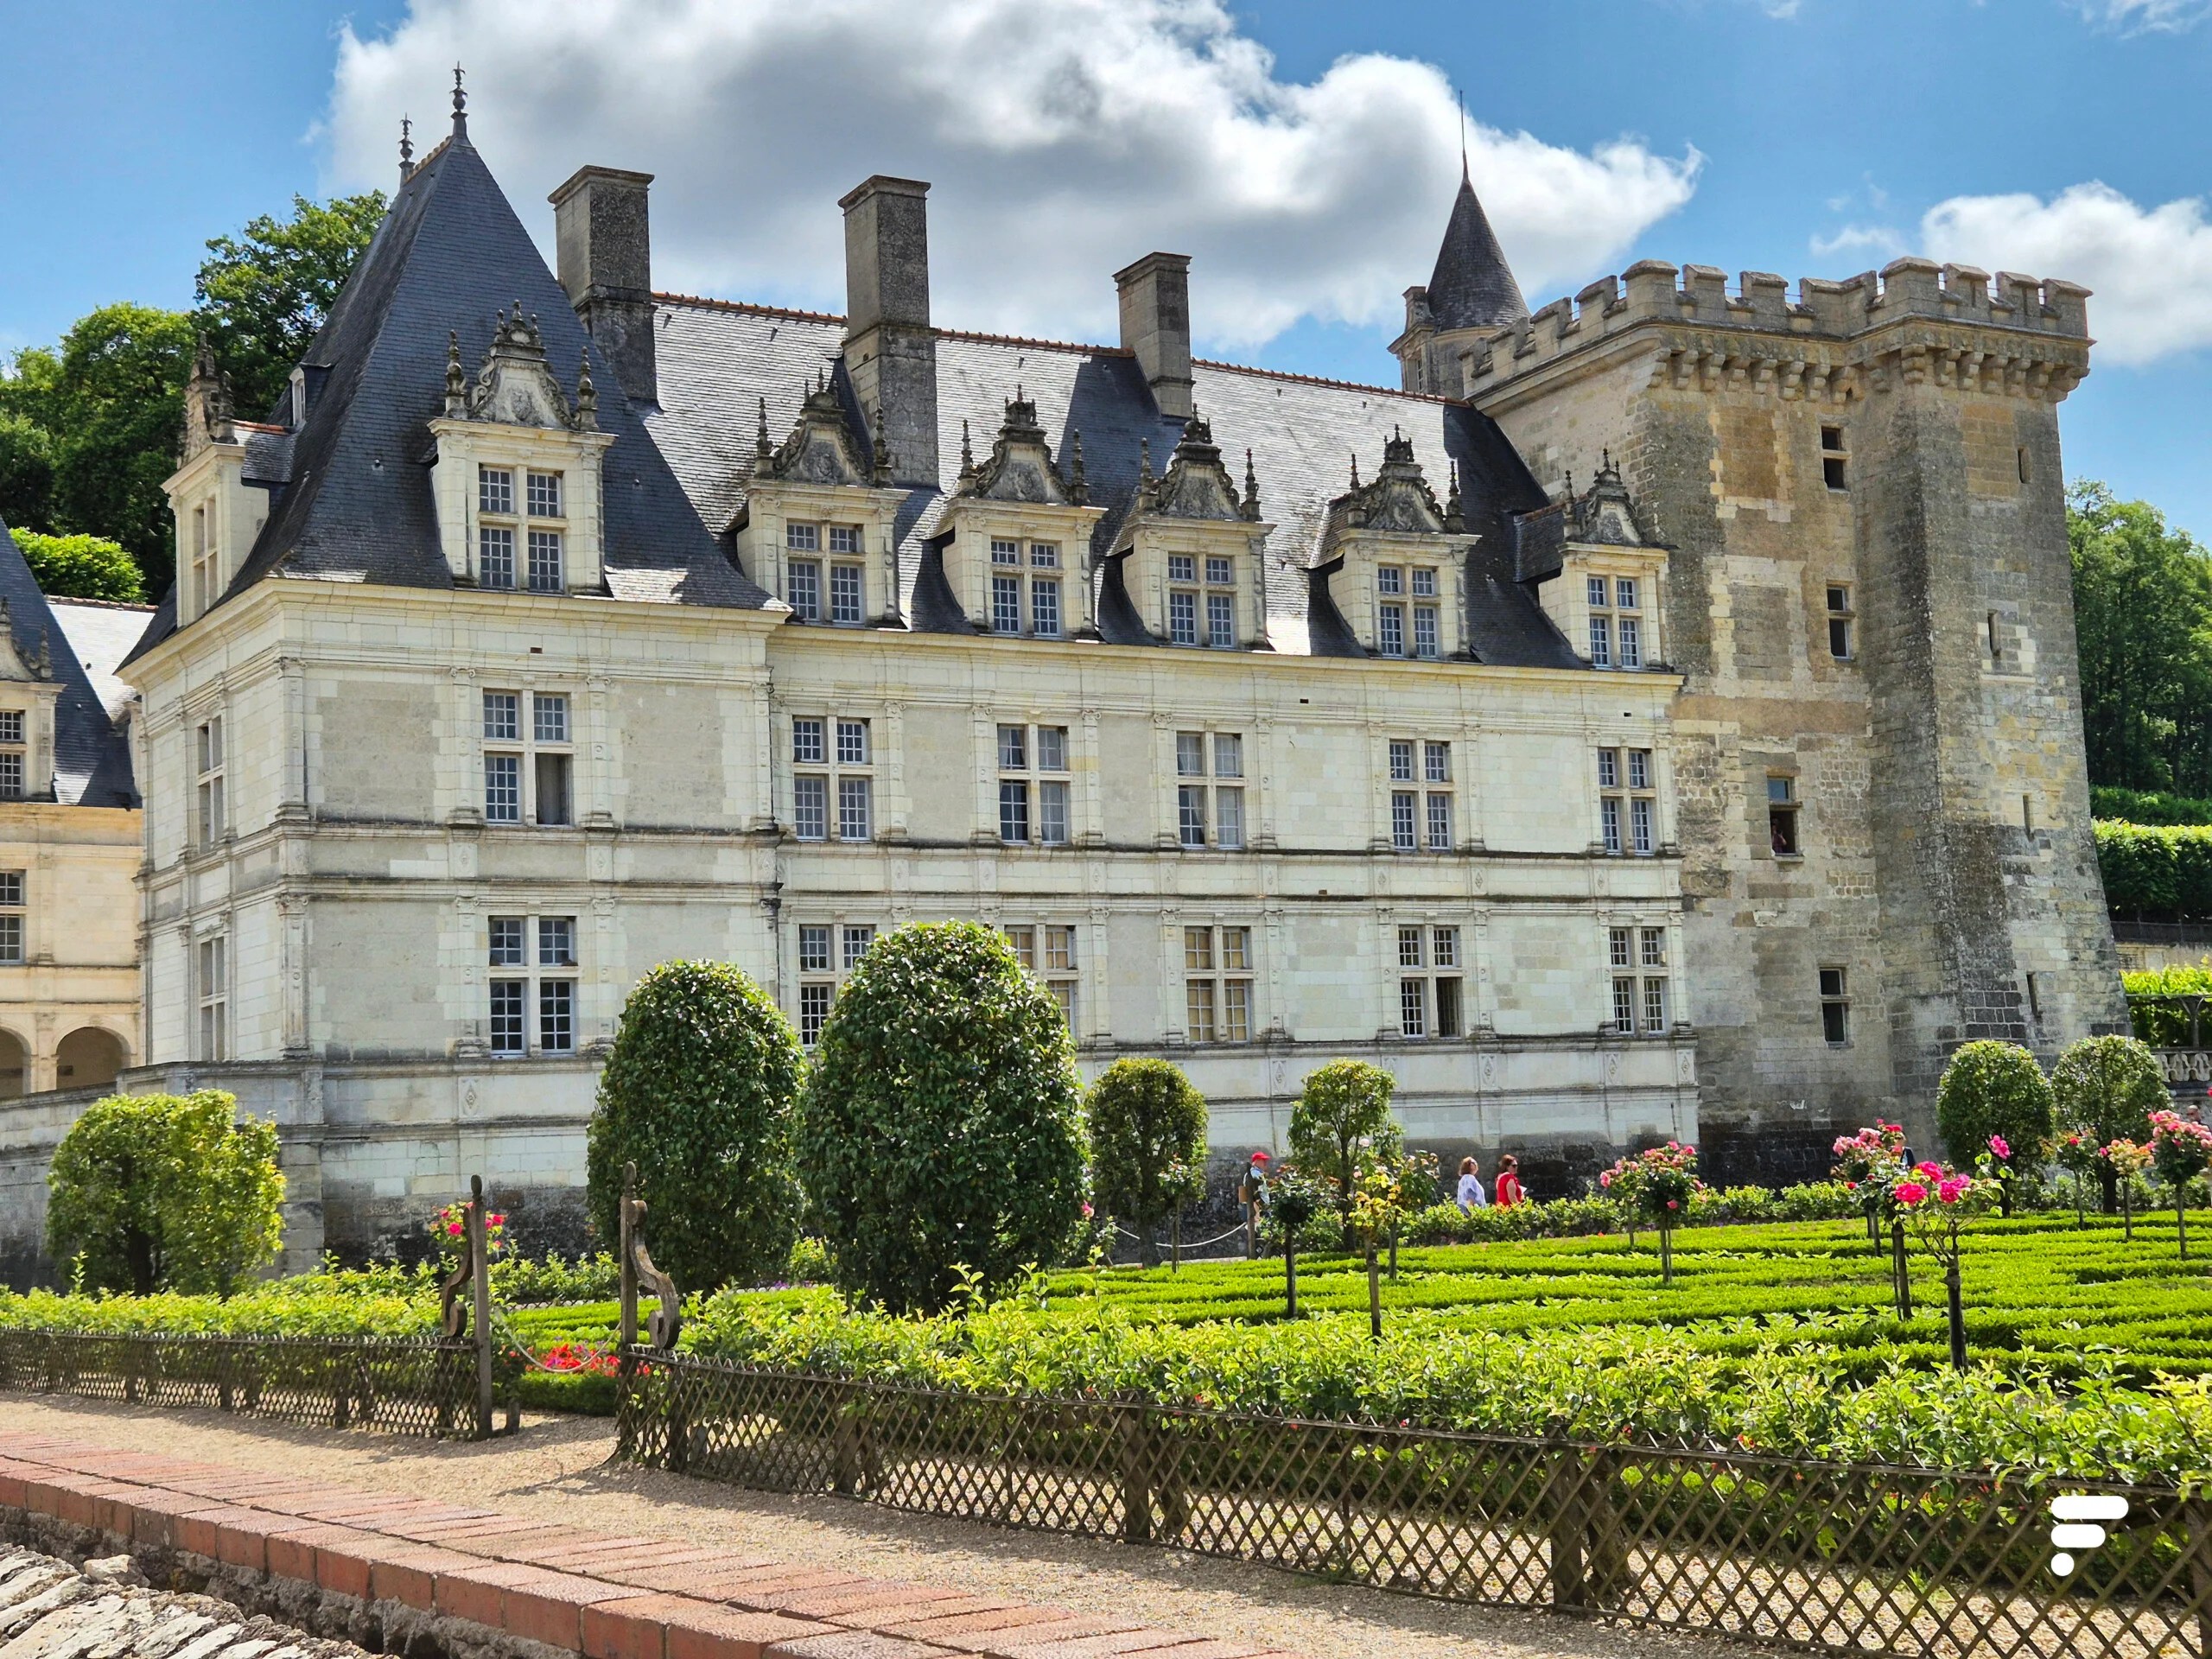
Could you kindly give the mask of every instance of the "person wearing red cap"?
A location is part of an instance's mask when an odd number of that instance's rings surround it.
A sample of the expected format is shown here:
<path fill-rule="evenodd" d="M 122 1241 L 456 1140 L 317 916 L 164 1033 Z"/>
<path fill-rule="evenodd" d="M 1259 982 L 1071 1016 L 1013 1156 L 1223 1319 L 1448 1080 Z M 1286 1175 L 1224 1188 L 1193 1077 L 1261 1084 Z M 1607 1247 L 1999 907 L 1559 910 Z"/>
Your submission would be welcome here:
<path fill-rule="evenodd" d="M 1249 1259 L 1256 1259 L 1259 1253 L 1259 1232 L 1261 1215 L 1266 1198 L 1266 1178 L 1270 1159 L 1267 1151 L 1255 1149 L 1249 1156 L 1246 1170 L 1237 1191 L 1237 1198 L 1244 1211 Z"/>

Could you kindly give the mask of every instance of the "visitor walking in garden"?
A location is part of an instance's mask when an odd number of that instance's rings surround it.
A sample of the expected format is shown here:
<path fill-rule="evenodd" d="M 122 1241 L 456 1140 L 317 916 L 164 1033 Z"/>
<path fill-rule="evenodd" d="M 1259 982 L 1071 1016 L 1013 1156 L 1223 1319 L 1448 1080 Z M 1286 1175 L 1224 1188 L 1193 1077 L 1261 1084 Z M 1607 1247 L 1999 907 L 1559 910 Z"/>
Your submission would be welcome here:
<path fill-rule="evenodd" d="M 1256 1259 L 1260 1248 L 1260 1231 L 1263 1210 L 1267 1201 L 1267 1172 L 1270 1159 L 1266 1151 L 1255 1150 L 1250 1154 L 1243 1178 L 1237 1189 L 1237 1198 L 1244 1215 L 1248 1257 Z"/>
<path fill-rule="evenodd" d="M 1463 1159 L 1457 1191 L 1456 1200 L 1462 1211 L 1471 1211 L 1474 1208 L 1487 1207 L 1489 1201 L 1479 1177 L 1479 1166 L 1477 1160 L 1470 1156 Z"/>
<path fill-rule="evenodd" d="M 1512 1154 L 1504 1154 L 1501 1158 L 1495 1184 L 1495 1203 L 1499 1207 L 1511 1207 L 1523 1202 L 1525 1196 L 1517 1173 L 1517 1158 Z"/>

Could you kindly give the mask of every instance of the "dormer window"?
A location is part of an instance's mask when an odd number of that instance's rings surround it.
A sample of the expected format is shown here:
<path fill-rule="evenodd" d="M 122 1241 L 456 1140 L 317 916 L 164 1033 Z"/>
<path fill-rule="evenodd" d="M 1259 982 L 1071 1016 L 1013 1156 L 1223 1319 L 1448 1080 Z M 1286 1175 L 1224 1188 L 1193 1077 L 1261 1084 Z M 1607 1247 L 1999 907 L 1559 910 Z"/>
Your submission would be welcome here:
<path fill-rule="evenodd" d="M 864 569 L 861 559 L 862 536 L 858 526 L 792 522 L 785 524 L 787 601 L 800 620 L 855 626 L 865 620 Z M 827 563 L 827 607 L 824 604 L 824 561 L 820 556 L 826 550 L 830 556 Z"/>
<path fill-rule="evenodd" d="M 1586 580 L 1591 665 L 1599 668 L 1640 669 L 1644 662 L 1642 584 L 1639 579 L 1624 576 L 1589 575 Z"/>
<path fill-rule="evenodd" d="M 1028 632 L 1040 638 L 1058 638 L 1064 632 L 1059 545 L 1056 543 L 1030 542 L 1026 546 L 1019 538 L 991 537 L 991 625 L 994 633 L 1015 634 L 1024 632 L 1026 615 Z"/>
<path fill-rule="evenodd" d="M 25 798 L 27 773 L 26 717 L 22 710 L 0 710 L 0 800 L 20 800 Z"/>
<path fill-rule="evenodd" d="M 516 515 L 516 468 L 480 464 L 478 470 L 478 582 L 483 588 L 512 590 L 520 585 L 533 592 L 556 593 L 565 590 L 565 556 L 563 503 L 563 475 L 556 472 L 526 471 L 523 516 Z"/>
<path fill-rule="evenodd" d="M 1169 555 L 1167 559 L 1169 639 L 1172 644 L 1225 650 L 1236 648 L 1234 559 L 1225 556 L 1207 556 L 1202 561 L 1195 555 Z"/>

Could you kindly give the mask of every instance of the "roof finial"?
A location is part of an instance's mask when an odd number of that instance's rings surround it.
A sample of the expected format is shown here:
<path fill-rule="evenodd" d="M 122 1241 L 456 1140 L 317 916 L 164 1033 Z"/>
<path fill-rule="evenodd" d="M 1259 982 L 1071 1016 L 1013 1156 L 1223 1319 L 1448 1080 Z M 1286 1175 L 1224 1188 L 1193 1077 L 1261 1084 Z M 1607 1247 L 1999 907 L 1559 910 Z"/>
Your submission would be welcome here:
<path fill-rule="evenodd" d="M 1574 499 L 1574 491 L 1571 469 L 1567 469 L 1564 476 L 1564 499 L 1570 502 Z"/>
<path fill-rule="evenodd" d="M 1459 474 L 1457 461 L 1453 458 L 1449 467 L 1450 486 L 1446 511 L 1446 528 L 1449 531 L 1461 531 L 1465 528 L 1463 504 L 1460 494 Z"/>
<path fill-rule="evenodd" d="M 759 400 L 759 415 L 756 438 L 756 473 L 765 470 L 773 455 L 769 433 L 766 398 L 764 394 Z"/>
<path fill-rule="evenodd" d="M 588 348 L 581 355 L 576 401 L 576 419 L 578 429 L 586 431 L 596 431 L 596 391 L 590 372 Z"/>
<path fill-rule="evenodd" d="M 1455 87 L 1455 101 L 1458 111 L 1459 131 L 1462 163 L 1463 183 L 1471 186 L 1466 137 L 1466 124 L 1463 93 Z"/>
<path fill-rule="evenodd" d="M 448 353 L 445 373 L 445 414 L 449 418 L 461 416 L 466 410 L 467 384 L 456 331 L 449 331 Z"/>
<path fill-rule="evenodd" d="M 964 485 L 973 480 L 976 472 L 973 457 L 969 419 L 963 417 L 959 480 Z"/>
<path fill-rule="evenodd" d="M 1141 495 L 1148 494 L 1154 480 L 1148 437 L 1141 437 L 1140 446 L 1141 451 L 1138 486 Z"/>
<path fill-rule="evenodd" d="M 1068 477 L 1068 491 L 1071 501 L 1077 505 L 1088 505 L 1088 492 L 1079 429 L 1071 429 L 1070 449 L 1071 458 Z"/>
<path fill-rule="evenodd" d="M 402 130 L 399 144 L 399 175 L 402 187 L 410 180 L 413 170 L 413 148 L 411 141 L 411 120 L 404 114 L 401 125 Z"/>
<path fill-rule="evenodd" d="M 1255 522 L 1259 519 L 1258 492 L 1252 451 L 1248 446 L 1245 455 L 1246 462 L 1244 486 L 1244 497 L 1242 505 L 1243 516 L 1246 520 Z"/>
<path fill-rule="evenodd" d="M 1361 487 L 1356 449 L 1351 455 L 1351 488 L 1356 491 Z"/>
<path fill-rule="evenodd" d="M 871 482 L 879 488 L 892 483 L 892 458 L 886 431 L 883 409 L 880 400 L 871 414 L 874 435 L 871 456 Z M 826 372 L 823 381 L 826 390 L 827 378 Z"/>
<path fill-rule="evenodd" d="M 467 98 L 464 84 L 464 75 L 461 65 L 457 61 L 454 67 L 454 78 L 453 95 L 453 140 L 464 144 L 469 143 L 466 111 Z"/>

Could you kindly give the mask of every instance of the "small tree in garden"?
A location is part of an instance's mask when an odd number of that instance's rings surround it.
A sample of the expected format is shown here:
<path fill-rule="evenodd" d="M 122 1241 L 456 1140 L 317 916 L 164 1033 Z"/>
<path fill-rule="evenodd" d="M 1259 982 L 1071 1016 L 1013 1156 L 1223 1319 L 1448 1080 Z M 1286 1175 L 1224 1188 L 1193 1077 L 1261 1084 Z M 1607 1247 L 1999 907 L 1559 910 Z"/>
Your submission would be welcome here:
<path fill-rule="evenodd" d="M 2124 1138 L 2113 1141 L 2099 1148 L 2097 1159 L 2101 1177 L 2118 1190 L 2126 1240 L 2131 1243 L 2134 1179 L 2152 1165 L 2152 1154 L 2148 1147 Z"/>
<path fill-rule="evenodd" d="M 2100 1147 L 2089 1133 L 2079 1128 L 2065 1128 L 2052 1137 L 2047 1149 L 2054 1160 L 2073 1175 L 2077 1211 L 2077 1228 L 2085 1225 L 2085 1192 L 2088 1179 L 2101 1173 Z"/>
<path fill-rule="evenodd" d="M 830 1248 L 839 1287 L 899 1311 L 943 1309 L 967 1277 L 988 1291 L 1012 1282 L 1028 1268 L 1063 1260 L 1084 1227 L 1083 1135 L 1072 1043 L 1060 1007 L 1040 981 L 1020 965 L 1001 933 L 972 922 L 905 926 L 879 939 L 848 979 L 824 1027 L 801 1112 L 798 1161 L 810 1211 Z"/>
<path fill-rule="evenodd" d="M 1345 1221 L 1346 1242 L 1357 1242 L 1363 1249 L 1370 1294 L 1371 1334 L 1377 1341 L 1382 1336 L 1378 1249 L 1387 1240 L 1394 1242 L 1407 1217 L 1434 1192 L 1435 1161 L 1432 1154 L 1416 1154 L 1368 1168 L 1358 1180 Z"/>
<path fill-rule="evenodd" d="M 1621 1160 L 1599 1176 L 1600 1185 L 1628 1212 L 1649 1221 L 1660 1230 L 1662 1286 L 1673 1286 L 1672 1231 L 1687 1216 L 1691 1198 L 1700 1191 L 1695 1150 L 1674 1140 L 1630 1158 Z"/>
<path fill-rule="evenodd" d="M 2189 1186 L 2212 1167 L 2212 1128 L 2167 1109 L 2151 1114 L 2150 1154 L 2157 1173 L 2173 1191 L 2180 1255 L 2187 1256 L 2186 1201 Z"/>
<path fill-rule="evenodd" d="M 2101 1148 L 2116 1141 L 2142 1141 L 2149 1136 L 2149 1114 L 2169 1104 L 2164 1069 L 2150 1046 L 2132 1037 L 2113 1035 L 2082 1039 L 2063 1051 L 2050 1077 L 2059 1134 L 2079 1133 L 2092 1148 Z M 2109 1163 L 2097 1162 L 2094 1168 L 2101 1181 L 2103 1211 L 2113 1214 L 2118 1204 L 2116 1177 Z"/>
<path fill-rule="evenodd" d="M 1294 1166 L 1280 1173 L 1268 1183 L 1267 1201 L 1269 1215 L 1280 1229 L 1283 1240 L 1286 1274 L 1287 1316 L 1297 1319 L 1296 1234 L 1314 1218 L 1329 1196 L 1327 1187 Z"/>
<path fill-rule="evenodd" d="M 787 1262 L 797 1229 L 800 1198 L 792 1163 L 792 1135 L 805 1065 L 792 1027 L 764 991 L 742 969 L 719 963 L 674 961 L 653 968 L 634 988 L 626 1003 L 587 1135 L 588 1205 L 600 1236 L 611 1244 L 620 1237 L 619 1206 L 625 1164 L 636 1163 L 653 1261 L 685 1291 L 775 1277 Z"/>
<path fill-rule="evenodd" d="M 1951 1363 L 1956 1370 L 1965 1371 L 1967 1360 L 1960 1265 L 1959 1224 L 1962 1217 L 1980 1207 L 1990 1196 L 1986 1185 L 1930 1161 L 1923 1161 L 1893 1185 L 1892 1192 L 1900 1213 L 1923 1249 L 1944 1268 Z"/>
<path fill-rule="evenodd" d="M 1894 1208 L 1891 1190 L 1904 1171 L 1904 1137 L 1901 1125 L 1880 1122 L 1850 1136 L 1836 1138 L 1831 1149 L 1836 1160 L 1831 1173 L 1851 1191 L 1867 1220 L 1870 1241 L 1878 1251 L 1881 1248 L 1880 1224 Z"/>
<path fill-rule="evenodd" d="M 79 1269 L 86 1288 L 146 1295 L 165 1289 L 227 1295 L 275 1256 L 281 1244 L 284 1180 L 277 1167 L 278 1136 L 273 1123 L 237 1117 L 235 1096 L 219 1090 L 200 1090 L 187 1096 L 112 1096 L 96 1102 L 71 1127 L 56 1148 L 48 1176 L 48 1238 L 54 1259 Z"/>
<path fill-rule="evenodd" d="M 1333 1185 L 1339 1214 L 1349 1220 L 1356 1188 L 1367 1171 L 1396 1162 L 1402 1154 L 1402 1132 L 1389 1110 L 1395 1077 L 1383 1068 L 1357 1059 L 1340 1059 L 1325 1065 L 1308 1075 L 1291 1121 L 1289 1137 L 1294 1160 L 1301 1173 Z"/>
<path fill-rule="evenodd" d="M 1147 1268 L 1159 1264 L 1158 1227 L 1204 1193 L 1207 1122 L 1206 1102 L 1187 1077 L 1173 1065 L 1158 1058 L 1124 1058 L 1109 1066 L 1090 1090 L 1085 1103 L 1094 1201 L 1102 1210 L 1123 1218 L 1138 1235 L 1142 1262 Z"/>
<path fill-rule="evenodd" d="M 2015 1044 L 1986 1040 L 1963 1044 L 1952 1056 L 1939 1082 L 1936 1114 L 1939 1131 L 1955 1162 L 1969 1164 L 1988 1149 L 1993 1139 L 2026 1152 L 2042 1147 L 2054 1128 L 2053 1086 L 2029 1051 Z M 2006 1215 L 2011 1214 L 2009 1184 L 1999 1195 Z M 2002 1160 L 2010 1167 L 2010 1151 Z"/>

